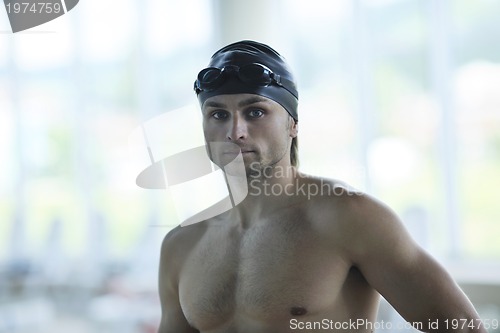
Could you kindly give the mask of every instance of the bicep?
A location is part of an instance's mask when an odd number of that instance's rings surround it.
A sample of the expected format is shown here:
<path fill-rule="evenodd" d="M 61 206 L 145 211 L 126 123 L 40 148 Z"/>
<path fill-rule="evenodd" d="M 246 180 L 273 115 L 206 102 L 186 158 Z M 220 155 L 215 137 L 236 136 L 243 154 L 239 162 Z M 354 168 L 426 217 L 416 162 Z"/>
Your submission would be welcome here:
<path fill-rule="evenodd" d="M 391 250 L 377 251 L 379 255 L 367 255 L 366 260 L 361 260 L 358 267 L 370 285 L 376 289 L 405 319 L 411 322 L 426 322 L 431 319 L 445 318 L 455 318 L 464 314 L 460 308 L 467 305 L 462 292 L 447 272 L 431 257 L 422 250 L 413 248 L 411 256 L 398 256 L 399 248 L 394 246 Z"/>
<path fill-rule="evenodd" d="M 178 299 L 177 293 L 169 290 L 165 291 L 160 292 L 161 309 L 162 314 L 159 328 L 158 333 L 197 333 L 199 332 L 189 325 L 185 317 L 179 302 Z"/>
<path fill-rule="evenodd" d="M 163 243 L 160 258 L 158 282 L 159 292 L 161 307 L 161 319 L 158 333 L 200 333 L 198 331 L 189 325 L 182 310 L 179 299 L 176 278 L 178 271 L 179 263 L 174 259 L 177 259 L 173 247 L 172 240 L 169 243 L 168 234 Z"/>
<path fill-rule="evenodd" d="M 466 297 L 448 273 L 443 269 L 441 265 L 414 242 L 395 214 L 384 206 L 376 203 L 370 203 L 367 208 L 368 212 L 364 221 L 358 221 L 365 230 L 360 233 L 360 238 L 354 256 L 354 263 L 362 273 L 370 285 L 374 288 L 408 321 L 428 323 L 429 320 L 453 318 L 477 318 L 476 312 Z"/>

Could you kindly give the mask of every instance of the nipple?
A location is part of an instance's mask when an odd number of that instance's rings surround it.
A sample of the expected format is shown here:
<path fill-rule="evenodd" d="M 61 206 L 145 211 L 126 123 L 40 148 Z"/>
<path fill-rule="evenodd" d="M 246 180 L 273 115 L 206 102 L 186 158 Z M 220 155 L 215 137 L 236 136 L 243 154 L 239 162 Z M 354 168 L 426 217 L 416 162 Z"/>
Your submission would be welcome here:
<path fill-rule="evenodd" d="M 290 314 L 293 316 L 301 316 L 306 314 L 307 312 L 307 310 L 305 308 L 301 307 L 292 307 L 290 310 Z"/>

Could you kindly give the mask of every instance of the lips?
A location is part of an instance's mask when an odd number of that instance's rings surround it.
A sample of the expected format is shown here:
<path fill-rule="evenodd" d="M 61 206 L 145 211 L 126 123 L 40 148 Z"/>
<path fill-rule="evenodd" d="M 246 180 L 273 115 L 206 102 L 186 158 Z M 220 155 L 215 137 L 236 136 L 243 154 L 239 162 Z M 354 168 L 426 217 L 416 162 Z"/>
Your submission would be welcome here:
<path fill-rule="evenodd" d="M 253 153 L 255 151 L 247 150 L 243 150 L 241 151 L 231 151 L 223 152 L 223 154 L 228 155 L 236 155 L 240 153 L 243 154 Z"/>
<path fill-rule="evenodd" d="M 224 149 L 222 152 L 223 154 L 232 155 L 236 155 L 240 153 L 243 154 L 252 153 L 255 151 L 249 148 L 237 147 L 235 144 L 234 147 L 225 147 L 228 149 Z"/>

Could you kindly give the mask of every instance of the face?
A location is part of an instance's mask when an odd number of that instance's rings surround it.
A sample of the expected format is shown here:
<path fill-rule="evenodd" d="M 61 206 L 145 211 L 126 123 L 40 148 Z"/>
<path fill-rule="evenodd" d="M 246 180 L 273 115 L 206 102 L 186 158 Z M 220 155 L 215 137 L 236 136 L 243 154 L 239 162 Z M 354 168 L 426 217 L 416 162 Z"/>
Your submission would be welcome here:
<path fill-rule="evenodd" d="M 277 165 L 290 166 L 290 147 L 292 139 L 297 136 L 298 128 L 294 120 L 281 105 L 270 99 L 261 96 L 250 94 L 232 94 L 230 95 L 219 95 L 207 99 L 202 107 L 204 133 L 206 142 L 210 144 L 211 142 L 222 143 L 211 146 L 210 150 L 212 161 L 219 166 L 225 165 L 233 160 L 241 150 L 247 173 L 256 167 L 262 168 Z"/>

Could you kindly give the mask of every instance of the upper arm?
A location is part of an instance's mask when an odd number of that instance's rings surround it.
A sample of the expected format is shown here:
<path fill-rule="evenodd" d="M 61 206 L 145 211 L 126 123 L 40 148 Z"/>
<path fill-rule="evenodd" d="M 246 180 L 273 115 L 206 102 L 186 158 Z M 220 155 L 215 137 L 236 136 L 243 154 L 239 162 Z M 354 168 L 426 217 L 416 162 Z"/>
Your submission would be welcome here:
<path fill-rule="evenodd" d="M 158 284 L 162 316 L 158 333 L 197 333 L 198 331 L 191 327 L 188 323 L 183 312 L 179 301 L 178 286 L 178 278 L 179 272 L 183 259 L 180 252 L 176 247 L 177 241 L 175 235 L 177 228 L 168 233 L 163 241 L 161 249 L 159 269 L 159 279 Z"/>
<path fill-rule="evenodd" d="M 352 255 L 353 264 L 361 271 L 368 283 L 380 293 L 407 321 L 422 323 L 425 329 L 429 321 L 439 320 L 442 324 L 439 331 L 445 330 L 443 320 L 462 319 L 473 320 L 476 327 L 479 323 L 477 314 L 469 300 L 442 266 L 414 242 L 395 214 L 383 205 L 368 197 L 357 200 L 356 207 L 356 217 L 352 222 L 356 231 Z"/>

